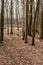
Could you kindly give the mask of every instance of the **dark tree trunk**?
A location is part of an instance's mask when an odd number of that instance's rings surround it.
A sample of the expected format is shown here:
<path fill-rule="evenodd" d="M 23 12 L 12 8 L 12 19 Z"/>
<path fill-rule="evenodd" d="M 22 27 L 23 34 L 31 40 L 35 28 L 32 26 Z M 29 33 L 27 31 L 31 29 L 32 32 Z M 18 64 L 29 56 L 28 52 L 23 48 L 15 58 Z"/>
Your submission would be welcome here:
<path fill-rule="evenodd" d="M 11 1 L 11 33 L 9 34 L 13 34 L 13 25 L 12 18 L 13 20 L 12 15 L 12 8 L 13 10 L 12 6 L 13 8 L 12 4 L 13 6 L 12 0 Z"/>
<path fill-rule="evenodd" d="M 32 0 L 30 0 L 30 21 L 29 25 L 30 23 L 29 28 L 29 32 L 28 33 L 30 37 L 31 35 L 31 31 L 32 19 Z"/>
<path fill-rule="evenodd" d="M 40 38 L 43 39 L 43 11 L 42 9 L 41 16 L 41 34 Z"/>
<path fill-rule="evenodd" d="M 33 47 L 35 44 L 34 45 L 35 37 L 35 25 L 36 17 L 39 5 L 40 0 L 38 0 L 36 10 L 34 17 L 34 19 L 33 30 L 32 42 Z"/>
<path fill-rule="evenodd" d="M 28 0 L 26 0 L 26 26 L 25 37 L 25 43 L 27 43 L 27 39 L 28 31 Z"/>
<path fill-rule="evenodd" d="M 4 26 L 4 0 L 2 0 L 2 4 L 1 15 L 1 43 L 3 41 L 4 33 L 3 34 Z"/>

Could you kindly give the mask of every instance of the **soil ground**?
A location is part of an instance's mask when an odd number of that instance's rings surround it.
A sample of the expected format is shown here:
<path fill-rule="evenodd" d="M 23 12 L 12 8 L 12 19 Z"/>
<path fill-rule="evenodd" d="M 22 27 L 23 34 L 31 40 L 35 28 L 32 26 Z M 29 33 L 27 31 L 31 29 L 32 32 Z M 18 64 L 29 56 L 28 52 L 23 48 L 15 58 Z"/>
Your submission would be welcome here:
<path fill-rule="evenodd" d="M 32 46 L 32 38 L 30 37 L 28 37 L 28 43 L 24 43 L 24 41 L 22 39 L 22 30 L 20 28 L 19 32 L 19 36 L 17 36 L 17 32 L 16 28 L 13 29 L 13 33 L 15 34 L 11 35 L 12 34 L 7 35 L 7 29 L 5 27 L 4 35 L 5 33 L 4 38 L 4 40 L 2 44 L 0 44 L 0 65 L 43 65 L 43 41 L 40 40 L 36 38 L 35 41 L 35 46 Z"/>

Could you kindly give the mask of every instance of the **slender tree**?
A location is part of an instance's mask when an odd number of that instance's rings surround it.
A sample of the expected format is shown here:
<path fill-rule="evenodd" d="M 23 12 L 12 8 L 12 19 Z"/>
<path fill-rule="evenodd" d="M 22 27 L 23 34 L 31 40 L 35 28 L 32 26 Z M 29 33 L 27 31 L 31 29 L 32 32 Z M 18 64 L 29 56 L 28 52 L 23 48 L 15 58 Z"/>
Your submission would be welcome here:
<path fill-rule="evenodd" d="M 28 0 L 26 0 L 26 25 L 25 36 L 25 43 L 27 43 L 27 39 L 28 31 Z"/>
<path fill-rule="evenodd" d="M 32 0 L 30 0 L 30 18 L 29 29 L 29 33 L 28 31 L 29 36 L 31 36 L 31 32 L 32 20 Z"/>
<path fill-rule="evenodd" d="M 20 1 L 16 0 L 16 16 L 17 28 L 17 35 L 19 35 L 18 30 L 19 32 L 19 21 L 18 23 L 19 19 L 18 21 L 19 9 L 19 2 Z"/>
<path fill-rule="evenodd" d="M 39 16 L 40 12 L 39 14 L 40 5 L 40 3 L 38 9 L 36 16 L 36 20 L 35 27 L 35 32 L 39 34 L 39 28 L 38 30 L 39 26 Z M 35 5 L 37 2 L 36 0 L 36 2 Z"/>
<path fill-rule="evenodd" d="M 25 36 L 24 25 L 25 21 L 24 23 L 24 0 L 22 0 L 22 6 L 23 18 L 23 25 L 22 34 L 22 38 L 24 41 Z"/>
<path fill-rule="evenodd" d="M 42 4 L 43 1 L 41 1 L 41 29 L 40 38 L 43 39 L 43 2 Z"/>
<path fill-rule="evenodd" d="M 12 18 L 13 12 L 12 13 L 13 9 L 12 11 L 13 8 L 13 0 L 11 0 L 11 33 L 9 34 L 13 34 L 13 20 L 12 22 L 13 16 Z"/>
<path fill-rule="evenodd" d="M 3 32 L 4 28 L 3 30 L 4 26 L 4 0 L 1 0 L 2 4 L 1 15 L 1 42 L 3 41 L 4 33 Z"/>
<path fill-rule="evenodd" d="M 6 0 L 6 10 L 7 14 L 6 12 L 7 16 L 7 34 L 9 34 L 9 26 L 8 15 L 8 0 Z"/>
<path fill-rule="evenodd" d="M 36 16 L 38 9 L 40 0 L 38 0 L 36 10 L 34 17 L 34 19 L 33 30 L 32 42 L 33 47 L 35 45 L 34 42 L 35 38 L 34 40 L 35 36 L 35 26 Z"/>
<path fill-rule="evenodd" d="M 1 29 L 2 19 L 1 21 L 2 17 L 1 19 L 2 12 L 1 10 L 0 17 L 0 43 L 2 43 L 1 36 Z M 1 9 L 2 11 L 2 7 L 1 5 Z M 1 0 L 0 2 L 2 2 Z"/>

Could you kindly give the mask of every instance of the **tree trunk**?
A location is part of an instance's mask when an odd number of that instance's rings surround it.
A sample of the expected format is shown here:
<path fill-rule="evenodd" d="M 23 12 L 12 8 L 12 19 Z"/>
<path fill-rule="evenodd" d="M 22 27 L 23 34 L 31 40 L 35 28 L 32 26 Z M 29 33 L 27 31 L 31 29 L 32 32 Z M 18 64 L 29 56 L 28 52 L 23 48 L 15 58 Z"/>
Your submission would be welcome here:
<path fill-rule="evenodd" d="M 27 39 L 28 31 L 28 0 L 26 0 L 26 24 L 25 35 L 25 43 L 27 43 Z"/>
<path fill-rule="evenodd" d="M 12 18 L 13 20 L 12 14 L 13 16 L 12 12 L 13 14 L 12 9 L 13 9 L 12 6 L 13 8 L 12 4 L 13 6 L 12 0 L 11 1 L 11 33 L 9 34 L 13 34 L 13 25 Z"/>
<path fill-rule="evenodd" d="M 29 28 L 29 32 L 28 33 L 30 37 L 31 35 L 31 31 L 32 19 L 32 0 L 30 0 L 30 19 Z"/>
<path fill-rule="evenodd" d="M 42 9 L 41 16 L 41 34 L 40 38 L 43 39 L 43 11 Z"/>
<path fill-rule="evenodd" d="M 22 0 L 22 7 L 23 17 L 22 15 L 23 19 L 23 21 L 22 19 L 23 23 L 22 34 L 22 39 L 23 41 L 25 37 L 24 26 L 24 0 Z"/>
<path fill-rule="evenodd" d="M 16 0 L 16 16 L 17 28 L 17 35 L 19 35 L 19 24 L 18 20 L 19 8 L 19 1 Z"/>
<path fill-rule="evenodd" d="M 1 15 L 1 43 L 3 41 L 4 33 L 3 34 L 4 26 L 4 0 L 2 0 L 2 4 Z"/>
<path fill-rule="evenodd" d="M 35 38 L 34 40 L 35 36 L 35 25 L 36 17 L 39 5 L 40 0 L 38 0 L 36 10 L 34 17 L 34 19 L 33 30 L 32 42 L 33 47 L 35 45 L 34 42 Z"/>
<path fill-rule="evenodd" d="M 43 2 L 42 4 L 43 1 L 41 1 L 41 29 L 40 38 L 43 39 Z"/>
<path fill-rule="evenodd" d="M 7 18 L 7 34 L 9 34 L 9 26 L 8 15 L 8 0 L 6 0 L 6 6 Z"/>

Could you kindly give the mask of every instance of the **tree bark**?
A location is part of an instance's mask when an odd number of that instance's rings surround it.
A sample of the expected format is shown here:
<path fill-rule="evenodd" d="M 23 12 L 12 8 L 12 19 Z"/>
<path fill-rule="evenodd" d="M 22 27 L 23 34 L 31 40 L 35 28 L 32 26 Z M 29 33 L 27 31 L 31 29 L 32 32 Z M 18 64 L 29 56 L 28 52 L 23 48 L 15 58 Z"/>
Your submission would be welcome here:
<path fill-rule="evenodd" d="M 26 0 L 26 24 L 25 35 L 25 43 L 27 43 L 28 39 L 27 41 L 28 29 L 28 0 Z"/>
<path fill-rule="evenodd" d="M 29 28 L 29 32 L 28 33 L 30 37 L 31 35 L 31 31 L 32 19 L 32 0 L 30 0 L 30 21 L 29 25 L 30 23 Z"/>
<path fill-rule="evenodd" d="M 7 18 L 7 34 L 9 34 L 9 26 L 8 15 L 8 0 L 6 0 L 6 6 Z"/>
<path fill-rule="evenodd" d="M 38 9 L 40 0 L 38 0 L 36 10 L 34 17 L 34 19 L 33 30 L 32 42 L 33 47 L 35 44 L 34 45 L 35 37 L 35 26 L 36 16 Z"/>
<path fill-rule="evenodd" d="M 2 0 L 2 4 L 1 15 L 1 43 L 3 40 L 4 34 L 3 29 L 4 31 L 4 0 Z"/>
<path fill-rule="evenodd" d="M 11 33 L 9 34 L 13 34 L 13 25 L 12 18 L 13 20 L 12 14 L 13 16 L 12 11 L 13 7 L 12 9 L 13 6 L 12 5 L 13 5 L 12 0 L 11 0 Z"/>

